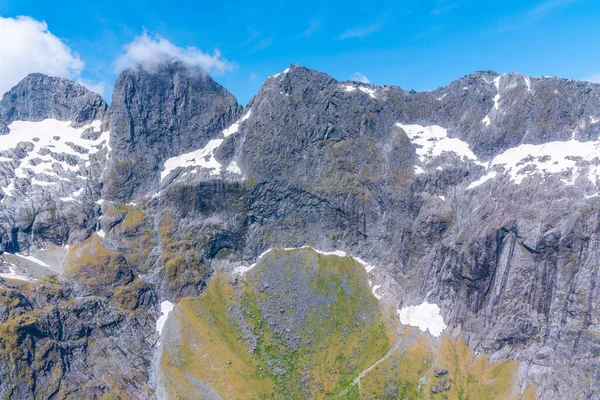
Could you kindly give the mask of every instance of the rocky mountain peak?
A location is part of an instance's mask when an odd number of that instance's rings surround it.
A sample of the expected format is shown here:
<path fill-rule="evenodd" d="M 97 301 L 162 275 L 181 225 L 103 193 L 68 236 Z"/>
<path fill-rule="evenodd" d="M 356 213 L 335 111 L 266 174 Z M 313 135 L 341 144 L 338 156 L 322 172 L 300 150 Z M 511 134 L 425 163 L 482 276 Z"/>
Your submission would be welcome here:
<path fill-rule="evenodd" d="M 210 140 L 217 136 L 240 116 L 242 108 L 233 96 L 200 68 L 188 65 L 178 60 L 166 60 L 150 65 L 138 65 L 122 72 L 116 82 L 110 109 L 110 124 L 112 155 L 106 177 L 106 194 L 108 198 L 126 200 L 135 196 L 147 194 L 158 187 L 164 160 L 204 146 Z"/>
<path fill-rule="evenodd" d="M 66 79 L 53 77 L 38 73 L 33 73 L 26 77 L 3 96 L 0 102 L 0 121 L 7 125 L 14 121 L 20 120 L 25 121 L 39 121 L 50 118 L 62 121 L 72 121 L 73 127 L 79 127 L 90 123 L 95 120 L 101 120 L 107 109 L 107 105 L 100 95 L 90 91 L 81 85 Z"/>

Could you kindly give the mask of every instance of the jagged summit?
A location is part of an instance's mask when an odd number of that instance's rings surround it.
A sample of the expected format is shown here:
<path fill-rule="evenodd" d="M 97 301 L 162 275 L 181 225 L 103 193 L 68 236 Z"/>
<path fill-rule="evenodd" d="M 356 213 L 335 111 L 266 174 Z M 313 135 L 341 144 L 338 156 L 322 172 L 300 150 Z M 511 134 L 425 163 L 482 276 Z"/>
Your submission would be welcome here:
<path fill-rule="evenodd" d="M 40 121 L 48 118 L 52 118 L 62 121 L 72 121 L 75 127 L 86 125 L 95 120 L 101 120 L 108 106 L 99 95 L 90 91 L 81 85 L 67 79 L 52 77 L 39 73 L 33 73 L 26 77 L 4 95 L 0 103 L 0 120 L 7 125 L 14 121 L 20 120 L 31 121 Z"/>
<path fill-rule="evenodd" d="M 211 139 L 218 135 L 240 116 L 242 109 L 234 97 L 200 68 L 191 66 L 177 60 L 164 60 L 151 68 L 141 65 L 122 71 L 116 82 L 110 109 L 110 124 L 112 155 L 107 171 L 105 193 L 108 198 L 125 200 L 139 195 L 148 194 L 157 189 L 162 162 L 168 158 L 202 147 Z"/>

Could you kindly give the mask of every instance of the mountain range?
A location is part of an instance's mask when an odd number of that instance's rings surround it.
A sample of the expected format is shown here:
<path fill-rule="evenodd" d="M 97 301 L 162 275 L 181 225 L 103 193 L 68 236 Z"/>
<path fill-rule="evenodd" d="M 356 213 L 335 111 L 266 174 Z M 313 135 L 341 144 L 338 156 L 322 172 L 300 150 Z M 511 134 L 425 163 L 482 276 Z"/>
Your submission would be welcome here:
<path fill-rule="evenodd" d="M 296 64 L 268 78 L 246 107 L 202 70 L 171 59 L 127 69 L 118 76 L 110 106 L 98 95 L 71 81 L 32 73 L 3 96 L 0 105 L 0 393 L 2 399 L 258 399 L 267 398 L 430 399 L 591 399 L 600 397 L 600 316 L 597 285 L 600 249 L 600 85 L 587 82 L 484 71 L 468 75 L 432 92 L 419 92 L 336 79 Z"/>

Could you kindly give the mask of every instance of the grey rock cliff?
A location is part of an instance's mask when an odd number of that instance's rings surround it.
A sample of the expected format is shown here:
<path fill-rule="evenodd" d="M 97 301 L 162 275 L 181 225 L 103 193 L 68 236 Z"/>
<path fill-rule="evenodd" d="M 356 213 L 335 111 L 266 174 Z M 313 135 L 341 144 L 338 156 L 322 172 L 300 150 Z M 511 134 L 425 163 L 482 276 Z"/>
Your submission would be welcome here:
<path fill-rule="evenodd" d="M 127 395 L 150 388 L 153 329 L 149 318 L 158 316 L 157 303 L 200 294 L 213 273 L 252 264 L 266 248 L 310 245 L 323 251 L 346 250 L 383 269 L 393 280 L 398 307 L 429 302 L 439 304 L 449 331 L 461 336 L 474 350 L 489 352 L 494 360 L 517 359 L 525 366 L 519 372 L 523 382 L 533 381 L 542 399 L 591 398 L 600 392 L 600 316 L 597 309 L 599 187 L 600 85 L 553 78 L 529 78 L 518 74 L 474 73 L 432 92 L 418 93 L 391 86 L 376 86 L 353 82 L 339 82 L 325 74 L 296 65 L 268 79 L 244 111 L 227 91 L 200 71 L 177 62 L 160 64 L 151 70 L 137 67 L 120 74 L 108 114 L 112 152 L 102 144 L 89 160 L 74 160 L 78 171 L 59 171 L 45 180 L 59 183 L 60 190 L 34 183 L 34 170 L 15 173 L 36 141 L 0 154 L 15 161 L 0 163 L 0 184 L 6 189 L 12 182 L 15 192 L 4 191 L 0 213 L 0 248 L 10 253 L 44 245 L 82 242 L 102 227 L 91 254 L 109 254 L 86 261 L 80 269 L 60 274 L 60 283 L 70 290 L 45 303 L 17 288 L 0 312 L 5 320 L 65 301 L 64 313 L 74 313 L 87 321 L 63 319 L 69 325 L 85 325 L 84 345 L 93 344 L 85 366 L 72 364 L 63 378 L 74 385 L 115 360 L 136 359 L 130 352 L 137 354 L 135 381 L 130 385 L 121 369 L 111 369 L 115 385 L 81 389 L 79 397 L 92 397 L 119 388 Z M 21 117 L 37 121 L 59 115 L 32 109 L 27 96 L 10 101 Z M 106 337 L 124 351 L 104 359 L 89 357 L 110 347 L 91 325 L 111 326 Z M 202 149 L 202 160 L 191 160 L 161 176 L 167 159 Z M 14 398 L 31 398 L 41 393 L 27 385 L 17 393 L 0 384 L 0 392 Z M 63 328 L 35 322 L 35 331 L 42 343 Z M 80 296 L 97 298 L 105 312 L 92 319 L 86 317 L 95 304 L 72 300 Z M 60 116 L 93 115 L 92 121 L 103 116 L 104 106 L 86 114 L 76 107 Z M 12 382 L 23 382 L 10 364 L 0 364 L 0 372 Z M 83 187 L 87 196 L 74 202 L 57 200 Z M 128 330 L 141 333 L 146 342 L 138 345 L 120 334 Z M 1 111 L 0 130 L 18 120 Z M 40 376 L 27 353 L 20 354 L 33 376 Z M 92 139 L 107 132 L 100 127 L 84 134 Z M 63 94 L 49 97 L 64 99 L 63 83 L 52 89 Z M 58 342 L 74 343 L 70 333 Z M 40 109 L 59 110 L 57 104 Z"/>
<path fill-rule="evenodd" d="M 0 103 L 0 132 L 2 132 L 2 126 L 18 120 L 29 121 L 40 121 L 48 118 L 52 118 L 62 121 L 72 121 L 73 126 L 78 127 L 88 124 L 95 120 L 101 120 L 107 108 L 106 103 L 98 94 L 91 92 L 82 86 L 66 79 L 51 77 L 38 73 L 34 73 L 29 75 L 4 95 Z"/>
<path fill-rule="evenodd" d="M 230 93 L 199 68 L 189 66 L 179 61 L 175 60 L 159 64 L 151 69 L 139 66 L 124 71 L 117 79 L 110 109 L 110 125 L 112 153 L 107 171 L 105 175 L 106 185 L 105 193 L 107 198 L 124 201 L 146 194 L 151 194 L 158 188 L 162 163 L 167 159 L 204 146 L 211 139 L 236 120 L 242 109 Z"/>

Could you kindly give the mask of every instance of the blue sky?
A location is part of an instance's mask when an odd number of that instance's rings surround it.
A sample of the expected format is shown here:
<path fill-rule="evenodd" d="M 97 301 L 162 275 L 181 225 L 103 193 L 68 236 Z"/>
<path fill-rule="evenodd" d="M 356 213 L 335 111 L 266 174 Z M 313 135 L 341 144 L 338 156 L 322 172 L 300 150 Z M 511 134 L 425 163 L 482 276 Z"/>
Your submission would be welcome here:
<path fill-rule="evenodd" d="M 94 87 L 108 99 L 118 70 L 136 61 L 140 54 L 167 48 L 204 66 L 216 80 L 225 86 L 244 104 L 255 94 L 265 78 L 284 69 L 293 62 L 328 73 L 338 80 L 366 77 L 371 83 L 398 85 L 406 89 L 431 90 L 477 70 L 495 70 L 499 72 L 519 72 L 533 76 L 548 75 L 600 81 L 600 0 L 482 1 L 452 0 L 356 2 L 327 1 L 199 2 L 176 1 L 108 0 L 97 2 L 62 0 L 0 0 L 0 16 L 7 19 L 28 15 L 34 21 L 45 21 L 49 32 L 63 44 L 72 59 L 52 51 L 34 62 L 28 59 L 27 51 L 12 48 L 0 49 L 0 64 L 17 72 L 4 76 L 15 76 L 31 68 L 66 76 Z M 25 40 L 20 46 L 28 50 L 45 45 L 32 34 L 33 45 Z M 0 34 L 10 39 L 24 35 L 0 27 Z M 21 64 L 11 66 L 12 59 Z M 52 57 L 62 59 L 61 64 Z"/>

